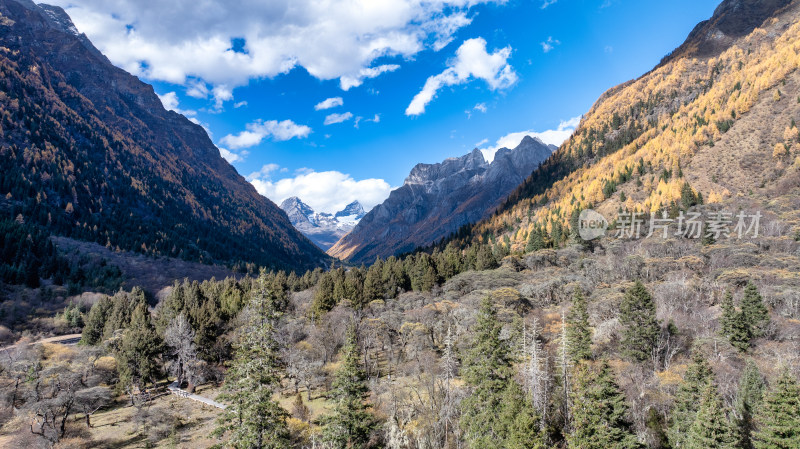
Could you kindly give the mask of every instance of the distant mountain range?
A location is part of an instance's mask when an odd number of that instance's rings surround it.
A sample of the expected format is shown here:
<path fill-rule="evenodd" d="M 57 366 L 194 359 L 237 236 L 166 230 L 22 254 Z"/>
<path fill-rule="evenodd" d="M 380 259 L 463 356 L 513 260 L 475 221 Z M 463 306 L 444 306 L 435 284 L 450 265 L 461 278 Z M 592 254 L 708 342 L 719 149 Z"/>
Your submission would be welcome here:
<path fill-rule="evenodd" d="M 73 24 L 63 9 L 22 0 L 0 0 L 0 109 L 3 113 L 0 125 L 0 218 L 21 218 L 54 234 L 99 243 L 108 247 L 207 263 L 248 264 L 299 271 L 325 265 L 329 258 L 291 225 L 285 213 L 263 196 L 225 161 L 203 128 L 177 113 L 165 109 L 151 86 L 111 64 Z"/>
<path fill-rule="evenodd" d="M 387 200 L 370 211 L 353 230 L 327 251 L 330 255 L 355 263 L 372 263 L 378 256 L 385 257 L 412 250 L 419 246 L 435 242 L 458 230 L 463 225 L 488 217 L 513 189 L 531 174 L 556 148 L 537 139 L 526 136 L 515 149 L 502 148 L 497 151 L 491 164 L 485 160 L 481 151 L 477 149 L 461 157 L 448 159 L 438 164 L 418 164 L 412 170 L 402 186 L 392 192 Z"/>
<path fill-rule="evenodd" d="M 333 214 L 316 212 L 309 206 L 296 197 L 290 197 L 282 202 L 280 206 L 287 214 L 291 222 L 295 227 L 323 250 L 327 250 L 332 246 L 342 237 L 351 231 L 365 214 L 363 207 L 357 200 L 347 205 L 343 210 Z"/>

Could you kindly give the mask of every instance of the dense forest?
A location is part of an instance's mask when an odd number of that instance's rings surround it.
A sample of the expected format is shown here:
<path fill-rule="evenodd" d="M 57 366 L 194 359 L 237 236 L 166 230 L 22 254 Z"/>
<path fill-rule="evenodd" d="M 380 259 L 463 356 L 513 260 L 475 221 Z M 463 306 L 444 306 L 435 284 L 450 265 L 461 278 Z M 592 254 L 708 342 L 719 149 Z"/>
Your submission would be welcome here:
<path fill-rule="evenodd" d="M 378 261 L 369 267 L 310 271 L 301 276 L 277 272 L 236 280 L 176 283 L 151 311 L 148 295 L 138 289 L 103 298 L 80 317 L 85 323 L 80 347 L 65 355 L 54 349 L 18 349 L 2 365 L 5 385 L 16 385 L 5 398 L 8 410 L 27 410 L 31 420 L 13 441 L 70 442 L 78 435 L 101 446 L 111 442 L 92 440 L 91 418 L 126 405 L 135 409 L 136 435 L 152 444 L 187 441 L 235 447 L 535 448 L 540 447 L 601 448 L 615 447 L 692 448 L 793 448 L 800 444 L 800 395 L 797 364 L 798 312 L 791 293 L 782 297 L 778 290 L 741 272 L 724 282 L 707 277 L 722 252 L 732 255 L 729 245 L 682 239 L 670 243 L 685 254 L 678 265 L 618 256 L 641 242 L 604 241 L 591 247 L 571 239 L 561 246 L 508 254 L 501 243 L 460 250 L 454 247 Z M 181 436 L 188 424 L 158 407 L 158 394 L 171 379 L 190 393 L 205 386 L 228 408 L 202 423 L 208 434 L 199 440 Z M 46 374 L 54 369 L 74 374 L 76 383 L 65 387 Z M 782 254 L 795 254 L 800 244 L 793 240 Z M 649 242 L 648 251 L 667 250 L 660 242 Z M 716 253 L 705 263 L 690 254 Z"/>

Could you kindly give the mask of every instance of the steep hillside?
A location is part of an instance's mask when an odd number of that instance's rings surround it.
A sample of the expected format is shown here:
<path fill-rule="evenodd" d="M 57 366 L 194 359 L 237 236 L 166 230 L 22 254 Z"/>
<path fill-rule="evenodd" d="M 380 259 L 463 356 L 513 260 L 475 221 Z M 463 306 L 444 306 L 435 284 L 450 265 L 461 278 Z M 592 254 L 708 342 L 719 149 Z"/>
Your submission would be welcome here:
<path fill-rule="evenodd" d="M 779 10 L 789 4 L 792 0 L 764 0 L 756 1 L 736 0 L 722 2 L 716 9 L 712 17 L 708 20 L 700 22 L 693 30 L 683 44 L 663 59 L 662 64 L 680 58 L 717 56 L 729 47 L 737 39 L 748 35 Z"/>
<path fill-rule="evenodd" d="M 269 267 L 302 270 L 322 265 L 327 257 L 291 226 L 284 212 L 260 194 L 223 159 L 203 129 L 176 112 L 166 111 L 150 86 L 111 64 L 74 26 L 61 8 L 37 5 L 27 0 L 4 0 L 0 2 L 0 195 L 0 209 L 6 217 L 18 217 L 47 228 L 48 232 L 121 249 L 204 262 L 254 264 Z"/>
<path fill-rule="evenodd" d="M 462 242 L 473 241 L 488 234 L 509 236 L 512 250 L 523 251 L 532 233 L 542 234 L 545 246 L 566 243 L 581 209 L 595 208 L 612 221 L 620 209 L 648 214 L 667 208 L 671 214 L 699 199 L 736 208 L 760 206 L 797 225 L 797 214 L 775 200 L 781 195 L 788 201 L 800 181 L 800 150 L 796 120 L 800 120 L 800 75 L 796 69 L 800 63 L 800 6 L 797 1 L 783 8 L 783 2 L 767 2 L 775 7 L 774 16 L 745 36 L 731 40 L 729 46 L 716 57 L 675 57 L 638 79 L 610 89 L 593 105 L 572 137 L 510 195 L 501 212 L 471 228 Z M 749 8 L 736 8 L 737 1 L 724 1 L 708 24 L 749 20 Z M 682 49 L 696 41 L 694 32 Z"/>
<path fill-rule="evenodd" d="M 448 159 L 438 164 L 419 164 L 414 167 L 402 186 L 392 192 L 387 200 L 370 211 L 349 234 L 344 237 L 327 252 L 331 255 L 355 263 L 371 263 L 378 257 L 386 257 L 413 250 L 418 246 L 430 244 L 447 236 L 463 225 L 487 217 L 502 201 L 508 193 L 531 173 L 555 148 L 527 136 L 514 150 L 503 148 L 497 151 L 491 164 L 486 162 L 481 152 L 477 149 L 462 157 Z"/>

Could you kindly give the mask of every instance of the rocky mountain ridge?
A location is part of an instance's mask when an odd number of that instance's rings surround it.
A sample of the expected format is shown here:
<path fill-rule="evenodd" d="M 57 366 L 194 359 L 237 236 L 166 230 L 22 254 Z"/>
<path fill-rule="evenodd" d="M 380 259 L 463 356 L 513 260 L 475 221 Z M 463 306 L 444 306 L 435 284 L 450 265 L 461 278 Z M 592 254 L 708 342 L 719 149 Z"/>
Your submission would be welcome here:
<path fill-rule="evenodd" d="M 492 162 L 487 162 L 480 150 L 476 149 L 461 157 L 447 159 L 440 163 L 430 164 L 419 163 L 413 168 L 401 187 L 391 192 L 388 199 L 370 211 L 349 234 L 345 236 L 328 251 L 330 255 L 356 263 L 370 263 L 377 257 L 386 257 L 412 250 L 417 247 L 435 242 L 458 230 L 460 226 L 487 217 L 519 183 L 523 181 L 531 172 L 555 150 L 554 146 L 545 144 L 541 140 L 526 136 L 515 149 L 502 148 L 498 150 Z"/>
<path fill-rule="evenodd" d="M 153 87 L 111 64 L 72 23 L 67 14 L 59 7 L 35 4 L 28 0 L 1 0 L 0 9 L 0 107 L 4 112 L 0 137 L 0 208 L 6 218 L 22 217 L 54 234 L 145 254 L 242 267 L 254 265 L 301 271 L 326 264 L 328 258 L 295 228 L 276 205 L 262 196 L 224 159 L 203 128 L 177 113 L 165 110 Z"/>

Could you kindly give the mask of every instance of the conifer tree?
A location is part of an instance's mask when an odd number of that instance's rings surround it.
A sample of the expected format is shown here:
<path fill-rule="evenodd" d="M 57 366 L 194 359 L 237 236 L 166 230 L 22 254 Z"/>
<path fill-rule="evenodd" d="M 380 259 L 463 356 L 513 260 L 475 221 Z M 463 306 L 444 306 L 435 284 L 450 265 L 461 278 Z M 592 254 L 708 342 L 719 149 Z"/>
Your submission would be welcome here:
<path fill-rule="evenodd" d="M 571 404 L 572 412 L 572 430 L 567 436 L 568 447 L 584 449 L 604 449 L 613 448 L 617 449 L 641 447 L 630 423 L 627 419 L 628 409 L 624 396 L 615 382 L 610 368 L 607 362 L 603 361 L 597 371 L 591 370 L 588 364 L 582 364 L 577 370 Z"/>
<path fill-rule="evenodd" d="M 327 312 L 335 307 L 337 300 L 334 295 L 335 284 L 332 275 L 329 273 L 325 273 L 321 277 L 316 287 L 312 304 L 309 310 L 310 317 L 314 320 L 318 320 Z"/>
<path fill-rule="evenodd" d="M 497 268 L 498 263 L 492 251 L 491 247 L 487 244 L 484 244 L 479 247 L 476 257 L 475 268 L 478 271 L 487 270 Z"/>
<path fill-rule="evenodd" d="M 709 227 L 708 224 L 704 224 L 702 232 L 701 243 L 704 246 L 708 246 L 716 243 L 716 239 L 713 233 L 709 231 Z"/>
<path fill-rule="evenodd" d="M 214 350 L 219 337 L 222 333 L 222 321 L 220 308 L 218 307 L 216 299 L 209 298 L 205 302 L 195 313 L 195 326 L 196 330 L 195 341 L 200 358 L 209 362 L 217 362 L 220 360 Z M 282 301 L 278 298 L 275 303 Z M 271 288 L 269 291 L 274 292 Z"/>
<path fill-rule="evenodd" d="M 743 310 L 735 314 L 731 323 L 730 333 L 728 336 L 731 345 L 744 352 L 750 347 L 750 343 L 753 335 L 753 331 L 751 327 L 748 323 L 748 320 Z"/>
<path fill-rule="evenodd" d="M 365 277 L 363 290 L 364 300 L 368 303 L 374 300 L 383 299 L 383 285 L 381 279 L 383 268 L 381 260 L 377 259 L 375 263 L 368 269 Z"/>
<path fill-rule="evenodd" d="M 84 327 L 82 331 L 81 344 L 90 345 L 95 345 L 101 342 L 104 328 L 107 318 L 113 306 L 112 299 L 108 297 L 103 297 L 91 307 Z"/>
<path fill-rule="evenodd" d="M 570 233 L 569 227 L 564 229 L 560 221 L 555 219 L 551 220 L 551 231 L 549 237 L 545 229 L 542 229 L 542 234 L 544 241 L 544 246 L 546 247 L 551 246 L 556 248 L 560 247 L 561 244 Z"/>
<path fill-rule="evenodd" d="M 515 381 L 511 380 L 505 390 L 499 417 L 499 421 L 506 426 L 505 442 L 502 447 L 506 449 L 544 449 L 544 436 L 534 407 L 525 396 L 523 391 Z"/>
<path fill-rule="evenodd" d="M 570 344 L 568 349 L 570 357 L 575 364 L 582 360 L 589 360 L 592 356 L 592 330 L 589 324 L 589 317 L 586 300 L 580 288 L 576 286 L 573 297 L 573 305 L 567 317 L 567 337 Z"/>
<path fill-rule="evenodd" d="M 126 386 L 135 386 L 141 389 L 148 384 L 156 381 L 161 372 L 161 364 L 159 359 L 163 351 L 163 342 L 155 330 L 146 303 L 140 301 L 132 313 L 130 324 L 123 335 L 116 354 L 121 383 Z"/>
<path fill-rule="evenodd" d="M 735 427 L 731 425 L 725 413 L 725 408 L 713 382 L 709 382 L 704 390 L 697 414 L 694 421 L 690 427 L 687 435 L 685 448 L 690 449 L 735 449 L 739 447 Z"/>
<path fill-rule="evenodd" d="M 272 397 L 280 387 L 281 376 L 280 365 L 279 346 L 275 338 L 276 326 L 279 316 L 276 306 L 277 296 L 269 291 L 263 273 L 259 280 L 259 286 L 252 296 L 249 306 L 246 310 L 247 322 L 242 329 L 235 347 L 235 356 L 225 378 L 224 391 L 221 399 L 227 402 L 228 406 L 219 421 L 220 425 L 215 432 L 218 436 L 229 432 L 227 445 L 237 449 L 263 448 L 268 449 L 290 448 L 289 433 L 286 421 L 288 414 Z"/>
<path fill-rule="evenodd" d="M 670 442 L 673 449 L 685 448 L 686 437 L 689 430 L 696 418 L 699 404 L 706 386 L 713 380 L 713 373 L 708 363 L 699 352 L 695 352 L 692 363 L 688 367 L 683 380 L 676 393 L 671 418 L 671 424 L 667 433 Z"/>
<path fill-rule="evenodd" d="M 561 326 L 560 339 L 557 358 L 558 368 L 559 373 L 556 378 L 557 387 L 560 393 L 556 399 L 557 407 L 561 414 L 562 432 L 566 431 L 570 428 L 571 416 L 571 397 L 572 369 L 574 365 L 570 356 L 570 352 L 571 344 L 567 330 L 566 315 L 562 310 L 561 319 Z"/>
<path fill-rule="evenodd" d="M 680 193 L 682 206 L 686 209 L 697 204 L 698 202 L 697 197 L 692 188 L 687 181 L 682 184 Z"/>
<path fill-rule="evenodd" d="M 552 384 L 548 367 L 548 361 L 547 356 L 538 339 L 539 332 L 538 325 L 538 320 L 534 318 L 531 328 L 530 339 L 526 349 L 528 360 L 525 367 L 523 376 L 525 389 L 526 393 L 531 397 L 532 405 L 541 417 L 542 429 L 546 426 L 548 413 L 548 409 L 550 405 L 550 396 Z"/>
<path fill-rule="evenodd" d="M 502 449 L 505 441 L 505 424 L 499 421 L 499 413 L 503 406 L 504 394 L 509 382 L 513 381 L 513 372 L 510 351 L 505 341 L 501 340 L 500 335 L 501 326 L 497 319 L 497 314 L 488 297 L 484 297 L 478 313 L 474 341 L 469 351 L 464 358 L 463 377 L 468 386 L 472 387 L 472 393 L 462 401 L 462 416 L 460 424 L 468 447 L 474 449 Z"/>
<path fill-rule="evenodd" d="M 750 327 L 752 337 L 759 337 L 763 335 L 764 328 L 769 321 L 769 314 L 761 296 L 753 282 L 749 282 L 745 288 L 744 295 L 742 299 L 741 306 L 742 313 L 746 323 Z"/>
<path fill-rule="evenodd" d="M 733 327 L 733 323 L 736 317 L 736 311 L 733 300 L 733 295 L 729 289 L 725 294 L 721 306 L 722 314 L 720 320 L 720 333 L 727 338 L 731 335 Z"/>
<path fill-rule="evenodd" d="M 526 252 L 537 251 L 545 247 L 543 233 L 538 224 L 534 228 L 529 235 L 526 247 Z"/>
<path fill-rule="evenodd" d="M 754 433 L 752 438 L 753 446 L 757 449 L 795 449 L 800 448 L 800 387 L 788 370 L 784 370 L 782 374 L 768 393 L 755 417 L 758 430 Z"/>
<path fill-rule="evenodd" d="M 740 446 L 745 449 L 752 449 L 751 437 L 754 426 L 753 419 L 754 413 L 759 409 L 763 399 L 764 383 L 757 366 L 752 360 L 748 360 L 740 379 L 735 405 L 735 409 L 738 416 L 738 424 L 740 439 Z"/>
<path fill-rule="evenodd" d="M 623 334 L 622 343 L 624 352 L 630 357 L 637 361 L 643 361 L 649 358 L 656 345 L 660 331 L 660 324 L 656 317 L 656 305 L 651 295 L 640 281 L 636 281 L 633 287 L 627 290 L 620 308 L 620 322 L 623 327 Z"/>
<path fill-rule="evenodd" d="M 370 411 L 371 406 L 367 401 L 369 390 L 366 381 L 366 375 L 361 366 L 360 355 L 355 327 L 351 326 L 347 332 L 347 340 L 342 349 L 340 364 L 336 371 L 331 393 L 334 404 L 331 414 L 323 418 L 323 440 L 336 449 L 355 448 L 363 448 L 369 440 L 370 434 L 376 425 L 376 421 Z"/>

